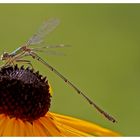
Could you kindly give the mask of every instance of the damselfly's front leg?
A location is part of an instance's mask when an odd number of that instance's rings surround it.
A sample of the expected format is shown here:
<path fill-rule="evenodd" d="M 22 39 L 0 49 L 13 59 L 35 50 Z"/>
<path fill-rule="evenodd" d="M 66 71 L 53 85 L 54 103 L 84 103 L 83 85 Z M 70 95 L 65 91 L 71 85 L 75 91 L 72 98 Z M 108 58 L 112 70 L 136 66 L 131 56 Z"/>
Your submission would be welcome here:
<path fill-rule="evenodd" d="M 13 57 L 10 57 L 6 60 L 5 64 L 1 65 L 0 68 L 5 67 L 7 67 L 11 65 L 12 63 L 14 65 Z"/>
<path fill-rule="evenodd" d="M 33 69 L 33 64 L 32 66 L 31 61 L 23 59 L 21 59 L 27 56 L 30 56 L 30 52 L 25 50 L 22 51 L 22 52 L 16 55 L 12 58 L 12 62 L 10 63 L 13 63 L 14 66 L 14 62 L 20 62 L 25 64 L 29 64 Z"/>

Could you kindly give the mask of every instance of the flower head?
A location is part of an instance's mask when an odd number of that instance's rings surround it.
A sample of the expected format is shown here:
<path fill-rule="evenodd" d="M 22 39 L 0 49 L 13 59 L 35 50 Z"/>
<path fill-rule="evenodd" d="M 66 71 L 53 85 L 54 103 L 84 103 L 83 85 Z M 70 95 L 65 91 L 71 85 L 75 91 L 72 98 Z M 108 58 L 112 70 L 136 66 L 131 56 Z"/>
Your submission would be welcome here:
<path fill-rule="evenodd" d="M 50 105 L 51 99 L 51 93 L 50 86 L 46 77 L 44 77 L 37 72 L 34 72 L 34 70 L 29 68 L 20 67 L 19 69 L 17 65 L 13 66 L 3 67 L 0 71 L 0 135 L 3 136 L 94 136 L 92 135 L 99 136 L 116 136 L 119 134 L 112 131 L 91 123 L 70 117 L 49 112 Z"/>

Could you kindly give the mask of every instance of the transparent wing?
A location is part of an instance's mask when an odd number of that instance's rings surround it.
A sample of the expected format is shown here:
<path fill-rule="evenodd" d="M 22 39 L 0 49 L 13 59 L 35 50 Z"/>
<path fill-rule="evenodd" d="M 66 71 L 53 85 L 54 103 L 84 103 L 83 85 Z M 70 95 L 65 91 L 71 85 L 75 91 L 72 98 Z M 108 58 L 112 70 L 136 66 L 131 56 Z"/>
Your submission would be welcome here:
<path fill-rule="evenodd" d="M 36 52 L 41 52 L 46 54 L 49 55 L 61 56 L 65 56 L 67 55 L 61 52 L 57 52 L 53 50 L 46 50 L 42 49 L 38 48 L 40 49 L 36 48 L 35 49 L 31 49 Z"/>
<path fill-rule="evenodd" d="M 53 18 L 50 19 L 43 23 L 43 24 L 39 29 L 29 40 L 26 45 L 29 46 L 29 45 L 33 45 L 40 44 L 42 41 L 43 43 L 44 37 L 45 37 L 56 28 L 60 21 L 57 19 L 51 19 Z"/>
<path fill-rule="evenodd" d="M 45 48 L 49 48 L 47 49 L 51 48 L 49 49 L 54 48 L 60 48 L 71 47 L 71 45 L 65 44 L 57 44 L 56 45 L 52 45 L 42 46 Z"/>
<path fill-rule="evenodd" d="M 34 48 L 41 49 L 47 49 L 60 48 L 64 48 L 71 47 L 71 45 L 65 44 L 51 44 L 51 45 L 46 43 L 44 40 L 43 42 L 42 42 L 39 44 L 35 45 L 37 46 L 34 46 L 33 50 Z"/>
<path fill-rule="evenodd" d="M 58 49 L 57 51 L 51 50 L 49 49 L 59 48 L 72 47 L 69 45 L 60 44 L 48 45 L 44 42 L 40 43 L 42 44 L 37 45 L 33 48 L 31 48 L 32 50 L 33 51 L 45 53 L 48 55 L 54 55 L 61 56 L 65 56 L 65 54 L 61 52 L 58 52 Z"/>

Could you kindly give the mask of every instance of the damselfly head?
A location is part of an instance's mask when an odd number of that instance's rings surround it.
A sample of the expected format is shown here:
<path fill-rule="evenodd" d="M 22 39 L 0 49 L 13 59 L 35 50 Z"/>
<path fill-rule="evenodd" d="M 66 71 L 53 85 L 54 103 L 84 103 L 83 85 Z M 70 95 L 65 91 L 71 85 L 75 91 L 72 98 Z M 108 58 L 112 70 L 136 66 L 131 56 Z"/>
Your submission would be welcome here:
<path fill-rule="evenodd" d="M 7 60 L 5 59 L 9 58 L 9 53 L 5 52 L 4 51 L 0 58 L 0 60 Z"/>

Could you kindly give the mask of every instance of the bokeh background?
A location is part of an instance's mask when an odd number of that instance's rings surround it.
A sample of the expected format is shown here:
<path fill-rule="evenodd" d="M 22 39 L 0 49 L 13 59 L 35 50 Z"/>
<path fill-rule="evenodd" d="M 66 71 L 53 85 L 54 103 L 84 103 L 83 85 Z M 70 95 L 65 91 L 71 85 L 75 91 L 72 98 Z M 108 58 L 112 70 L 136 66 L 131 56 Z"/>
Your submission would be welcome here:
<path fill-rule="evenodd" d="M 139 110 L 140 102 L 140 4 L 113 4 L 37 4 L 0 4 L 0 52 L 6 51 L 10 52 L 26 42 L 27 40 L 38 28 L 46 19 L 54 17 L 60 19 L 61 23 L 50 35 L 46 37 L 46 41 L 50 44 L 57 44 L 62 43 L 71 45 L 71 47 L 55 49 L 55 51 L 65 53 L 65 56 L 57 55 L 48 55 L 44 53 L 38 53 L 42 58 L 47 61 L 64 75 L 99 105 L 118 119 L 118 123 L 114 124 L 108 121 L 103 117 L 83 99 L 71 88 L 65 84 L 62 80 L 40 63 L 31 59 L 35 69 L 40 71 L 41 74 L 48 77 L 53 90 L 52 104 L 50 110 L 57 113 L 71 116 L 90 121 L 98 124 L 102 126 L 119 132 L 125 136 L 140 136 L 140 108 Z"/>

